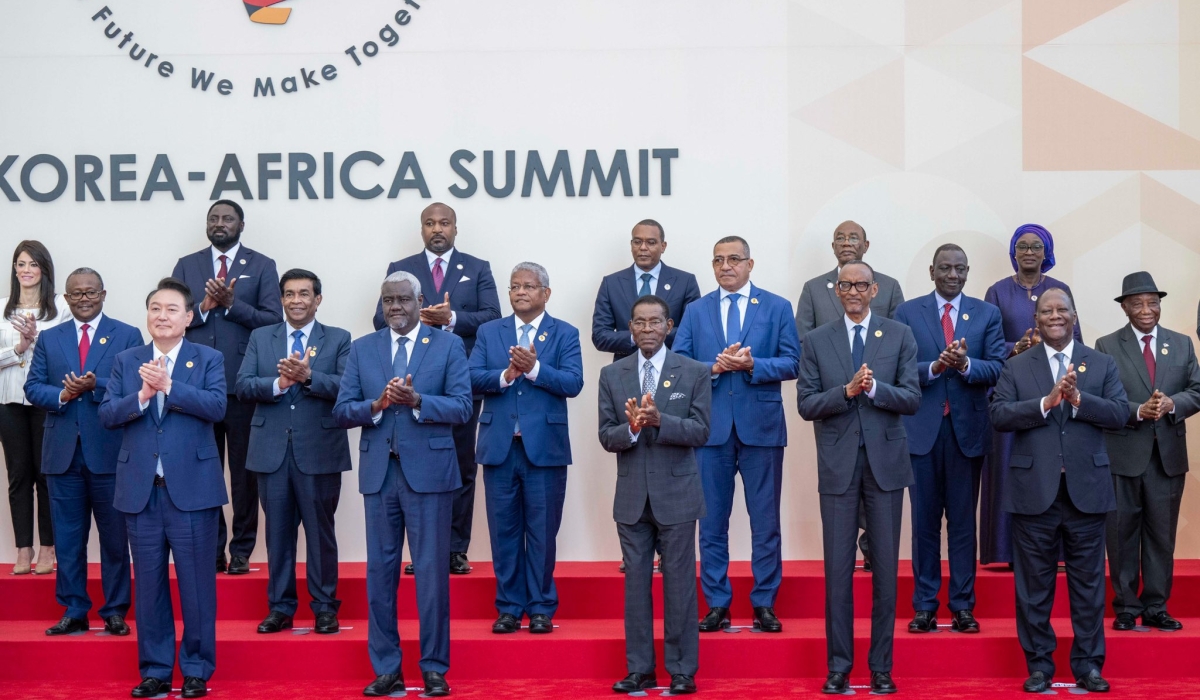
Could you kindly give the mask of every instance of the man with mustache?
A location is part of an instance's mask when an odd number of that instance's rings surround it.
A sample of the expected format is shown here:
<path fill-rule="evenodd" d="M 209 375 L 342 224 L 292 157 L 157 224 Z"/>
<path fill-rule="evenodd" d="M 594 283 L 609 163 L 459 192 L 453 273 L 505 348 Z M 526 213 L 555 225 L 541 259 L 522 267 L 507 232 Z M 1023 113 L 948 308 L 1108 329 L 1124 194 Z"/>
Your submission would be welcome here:
<path fill-rule="evenodd" d="M 403 271 L 415 276 L 425 294 L 419 322 L 453 333 L 461 338 L 468 356 L 472 352 L 479 327 L 486 322 L 500 318 L 501 310 L 495 281 L 488 262 L 457 250 L 457 216 L 453 209 L 442 203 L 432 203 L 421 212 L 421 234 L 424 244 L 424 251 L 390 264 L 386 274 Z M 454 496 L 451 541 L 450 574 L 468 574 L 471 570 L 467 553 L 470 544 L 474 509 L 475 486 L 478 467 L 476 460 L 476 436 L 483 396 L 476 394 L 470 420 L 454 428 L 453 432 L 462 486 Z M 378 331 L 387 325 L 382 305 L 378 305 L 373 320 L 374 326 Z M 404 573 L 413 574 L 413 567 L 410 563 Z"/>
<path fill-rule="evenodd" d="M 249 574 L 249 558 L 255 547 L 259 509 L 257 476 L 245 467 L 255 403 L 238 401 L 235 391 L 237 376 L 253 330 L 283 322 L 276 263 L 270 258 L 241 244 L 240 237 L 244 229 L 244 212 L 237 202 L 222 199 L 211 205 L 207 213 L 206 230 L 211 246 L 179 259 L 171 276 L 186 283 L 196 301 L 187 335 L 188 341 L 217 349 L 225 359 L 226 385 L 228 393 L 226 415 L 213 425 L 222 463 L 228 455 L 233 508 L 232 535 L 229 539 L 228 574 Z M 226 571 L 227 528 L 223 510 L 219 515 L 216 571 Z"/>
<path fill-rule="evenodd" d="M 1034 317 L 1042 342 L 1007 361 L 994 391 L 990 415 L 995 430 L 1015 433 L 1002 500 L 1004 511 L 1012 513 L 1017 632 L 1031 673 L 1024 685 L 1025 692 L 1040 693 L 1050 687 L 1055 670 L 1053 655 L 1056 645 L 1051 619 L 1060 551 L 1065 562 L 1074 637 L 1070 657 L 1071 671 L 1078 686 L 1092 692 L 1107 692 L 1110 686 L 1101 675 L 1105 654 L 1103 620 L 1105 589 L 1105 525 L 1107 513 L 1117 507 L 1104 431 L 1122 429 L 1129 417 L 1129 406 L 1114 359 L 1073 340 L 1076 315 L 1070 295 L 1054 287 L 1039 296 Z"/>

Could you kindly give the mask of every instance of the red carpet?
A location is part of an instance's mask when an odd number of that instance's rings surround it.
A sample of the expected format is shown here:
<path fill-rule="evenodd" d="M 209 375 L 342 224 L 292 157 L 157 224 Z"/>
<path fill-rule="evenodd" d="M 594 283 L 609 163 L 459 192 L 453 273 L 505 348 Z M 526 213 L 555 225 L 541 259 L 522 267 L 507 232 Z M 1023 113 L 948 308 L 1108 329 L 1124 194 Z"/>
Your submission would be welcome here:
<path fill-rule="evenodd" d="M 471 575 L 451 577 L 452 643 L 450 680 L 456 696 L 527 697 L 614 697 L 608 686 L 625 673 L 622 616 L 623 578 L 614 563 L 560 563 L 558 585 L 562 602 L 553 635 L 492 635 L 494 583 L 488 563 L 477 564 Z M 266 575 L 263 565 L 249 576 L 218 576 L 218 668 L 210 684 L 216 697 L 356 697 L 373 675 L 367 658 L 364 564 L 345 564 L 341 569 L 342 633 L 332 636 L 288 632 L 258 636 L 254 627 L 266 613 Z M 136 680 L 136 637 L 114 638 L 91 633 L 64 638 L 46 638 L 42 631 L 63 614 L 54 601 L 53 576 L 0 576 L 0 600 L 5 601 L 6 621 L 0 623 L 0 691 L 7 697 L 125 697 Z M 945 630 L 929 635 L 907 635 L 912 585 L 911 568 L 902 564 L 893 674 L 902 692 L 951 697 L 992 697 L 1018 691 L 1026 669 L 1014 628 L 1012 575 L 1001 567 L 980 570 L 976 611 L 984 633 L 967 636 Z M 702 693 L 730 697 L 815 696 L 826 673 L 821 562 L 787 562 L 777 608 L 786 630 L 774 636 L 745 630 L 702 636 L 699 682 Z M 1191 683 L 1200 682 L 1200 561 L 1178 562 L 1171 611 L 1186 624 L 1183 632 L 1107 632 L 1108 656 L 1104 672 L 1120 697 L 1183 697 Z M 400 627 L 405 655 L 405 674 L 411 688 L 419 684 L 415 598 L 410 577 L 401 581 Z M 869 629 L 870 574 L 858 573 L 855 579 L 857 629 L 855 684 L 867 684 L 866 657 Z M 1059 681 L 1070 682 L 1068 660 L 1071 636 L 1063 578 L 1060 574 L 1055 624 L 1059 637 Z M 749 566 L 743 562 L 733 564 L 734 625 L 749 625 Z M 297 625 L 312 625 L 306 603 L 302 602 Z M 98 568 L 92 567 L 93 599 L 100 600 Z M 1151 682 L 1155 669 L 1162 669 L 1165 677 Z M 99 692 L 82 681 L 100 682 Z M 772 679 L 760 682 L 746 680 L 758 676 Z"/>

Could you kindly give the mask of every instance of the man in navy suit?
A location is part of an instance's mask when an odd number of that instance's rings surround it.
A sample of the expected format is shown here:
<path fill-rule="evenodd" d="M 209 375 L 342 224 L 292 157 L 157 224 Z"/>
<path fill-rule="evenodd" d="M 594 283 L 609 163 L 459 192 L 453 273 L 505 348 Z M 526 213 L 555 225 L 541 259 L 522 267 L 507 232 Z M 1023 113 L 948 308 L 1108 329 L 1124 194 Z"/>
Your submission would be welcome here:
<path fill-rule="evenodd" d="M 461 483 L 452 428 L 470 421 L 472 406 L 469 369 L 462 341 L 455 335 L 420 323 L 421 283 L 414 275 L 398 270 L 387 276 L 381 288 L 381 302 L 388 327 L 353 342 L 334 409 L 334 417 L 342 428 L 362 427 L 359 449 L 359 491 L 364 495 L 367 554 L 367 592 L 369 608 L 368 651 L 377 678 L 363 690 L 366 696 L 385 696 L 404 689 L 396 611 L 402 547 L 406 531 L 414 565 L 420 625 L 421 668 L 427 697 L 449 695 L 450 689 L 443 675 L 449 668 L 449 576 L 452 501 Z"/>
<path fill-rule="evenodd" d="M 239 401 L 234 392 L 238 373 L 253 329 L 282 322 L 276 263 L 270 258 L 240 244 L 240 236 L 244 228 L 244 212 L 236 202 L 221 199 L 210 207 L 207 217 L 207 235 L 211 246 L 179 259 L 171 276 L 187 283 L 196 302 L 186 336 L 190 342 L 216 348 L 224 357 L 227 391 L 226 414 L 213 425 L 223 464 L 227 448 L 233 506 L 232 536 L 229 540 L 228 574 L 249 574 L 249 559 L 255 547 L 258 525 L 258 479 L 245 467 L 250 433 L 250 422 L 257 404 Z M 223 511 L 218 513 L 218 541 L 216 549 L 217 571 L 226 571 L 226 524 Z"/>
<path fill-rule="evenodd" d="M 481 325 L 469 363 L 473 390 L 485 396 L 476 454 L 484 469 L 485 494 L 496 585 L 496 607 L 499 614 L 491 630 L 499 634 L 517 632 L 524 614 L 529 616 L 531 634 L 552 633 L 552 619 L 559 602 L 553 575 L 556 558 L 556 538 L 561 522 L 567 478 L 567 467 L 571 462 L 567 400 L 580 394 L 584 382 L 578 329 L 545 313 L 551 292 L 547 270 L 537 263 L 523 262 L 515 266 L 510 277 L 509 298 L 515 314 Z"/>
<path fill-rule="evenodd" d="M 48 483 L 57 554 L 56 599 L 67 610 L 60 622 L 45 631 L 52 636 L 88 630 L 87 614 L 93 605 L 87 591 L 87 546 L 91 520 L 94 514 L 100 543 L 102 585 L 105 603 L 98 611 L 108 633 L 121 636 L 130 634 L 125 619 L 131 600 L 129 550 L 124 518 L 113 506 L 114 489 L 120 434 L 102 428 L 98 414 L 115 356 L 126 349 L 144 344 L 139 330 L 102 314 L 106 294 L 100 274 L 89 268 L 79 268 L 66 279 L 64 296 L 73 314 L 73 323 L 64 323 L 41 332 L 24 389 L 29 402 L 47 411 L 45 438 L 42 444 L 42 469 Z"/>
<path fill-rule="evenodd" d="M 123 431 L 117 461 L 114 507 L 125 514 L 135 576 L 139 667 L 142 682 L 131 691 L 134 698 L 148 698 L 169 692 L 176 658 L 174 615 L 171 597 L 169 558 L 174 558 L 184 628 L 177 661 L 184 676 L 182 698 L 206 696 L 207 682 L 216 668 L 216 575 L 211 555 L 216 544 L 218 512 L 228 499 L 212 425 L 226 414 L 225 364 L 221 353 L 183 338 L 194 313 L 189 287 L 180 280 L 165 278 L 147 298 L 147 325 L 153 343 L 124 351 L 116 357 L 99 414 L 104 428 Z"/>
<path fill-rule="evenodd" d="M 973 615 L 977 544 L 976 520 L 982 459 L 990 447 L 987 389 L 995 384 L 1007 356 L 999 308 L 963 293 L 969 270 L 967 256 L 960 247 L 949 242 L 936 249 L 929 272 L 936 291 L 898 306 L 894 319 L 910 326 L 918 347 L 918 373 L 922 391 L 921 409 L 914 415 L 904 417 L 914 477 L 910 498 L 912 506 L 912 562 L 915 584 L 912 603 L 915 615 L 908 629 L 911 634 L 937 630 L 938 593 L 941 586 L 941 535 L 943 515 L 946 520 L 949 567 L 949 606 L 953 630 L 977 634 L 980 625 Z"/>
<path fill-rule="evenodd" d="M 334 519 L 341 492 L 342 473 L 351 469 L 347 432 L 339 426 L 331 415 L 352 341 L 347 331 L 319 323 L 315 317 L 322 299 L 320 278 L 308 270 L 294 269 L 286 271 L 280 281 L 281 299 L 287 322 L 254 330 L 238 376 L 236 390 L 240 401 L 258 404 L 251 425 L 247 469 L 256 473 L 267 526 L 269 612 L 256 631 L 269 634 L 291 628 L 298 604 L 295 572 L 298 525 L 304 524 L 307 550 L 306 573 L 311 608 L 315 616 L 314 632 L 322 635 L 338 632 L 338 554 Z"/>
<path fill-rule="evenodd" d="M 592 342 L 597 350 L 613 354 L 614 361 L 632 354 L 638 350 L 628 329 L 628 321 L 634 302 L 642 296 L 655 295 L 665 300 L 670 308 L 673 328 L 666 338 L 666 347 L 671 348 L 685 308 L 701 296 L 695 275 L 666 265 L 660 260 L 667 247 L 665 232 L 660 224 L 651 218 L 637 222 L 632 231 L 631 246 L 634 265 L 604 277 L 597 293 L 592 321 Z"/>
<path fill-rule="evenodd" d="M 720 288 L 688 306 L 676 336 L 674 352 L 711 365 L 713 388 L 711 430 L 707 443 L 698 453 L 707 514 L 700 522 L 701 583 L 710 610 L 700 623 L 702 633 L 728 628 L 732 591 L 728 576 L 728 523 L 732 507 L 735 474 L 741 474 L 752 533 L 752 569 L 755 583 L 750 595 L 755 628 L 768 632 L 782 632 L 782 626 L 773 609 L 782 576 L 780 513 L 783 457 L 787 439 L 781 392 L 782 382 L 797 378 L 800 348 L 790 302 L 749 283 L 754 264 L 747 241 L 732 235 L 716 242 L 712 267 Z"/>
<path fill-rule="evenodd" d="M 478 328 L 484 323 L 500 318 L 501 311 L 495 282 L 488 262 L 456 250 L 457 222 L 455 211 L 443 203 L 433 203 L 421 212 L 421 233 L 424 244 L 423 252 L 389 264 L 387 275 L 401 270 L 413 275 L 427 295 L 422 303 L 429 305 L 420 310 L 420 322 L 453 333 L 461 338 L 468 356 L 473 350 Z M 467 575 L 471 570 L 467 556 L 471 535 L 474 511 L 475 485 L 478 468 L 475 456 L 477 427 L 483 396 L 475 395 L 470 420 L 454 428 L 453 433 L 462 486 L 455 495 L 452 510 L 450 573 Z M 377 331 L 387 326 L 382 302 L 377 307 L 373 322 Z M 404 572 L 413 574 L 411 564 Z"/>
<path fill-rule="evenodd" d="M 1017 630 L 1030 673 L 1023 690 L 1038 693 L 1050 687 L 1055 669 L 1053 654 L 1057 645 L 1051 620 L 1060 551 L 1065 560 L 1074 638 L 1070 656 L 1071 670 L 1078 686 L 1092 692 L 1108 692 L 1109 684 L 1100 676 L 1104 661 L 1105 535 L 1107 513 L 1117 507 L 1104 432 L 1123 429 L 1129 416 L 1129 407 L 1116 362 L 1109 356 L 1075 342 L 1072 336 L 1076 315 L 1071 297 L 1057 287 L 1043 293 L 1037 301 L 1035 320 L 1042 342 L 1007 361 L 995 388 L 989 415 L 996 430 L 1016 433 L 1001 503 L 1004 510 L 1012 514 Z"/>

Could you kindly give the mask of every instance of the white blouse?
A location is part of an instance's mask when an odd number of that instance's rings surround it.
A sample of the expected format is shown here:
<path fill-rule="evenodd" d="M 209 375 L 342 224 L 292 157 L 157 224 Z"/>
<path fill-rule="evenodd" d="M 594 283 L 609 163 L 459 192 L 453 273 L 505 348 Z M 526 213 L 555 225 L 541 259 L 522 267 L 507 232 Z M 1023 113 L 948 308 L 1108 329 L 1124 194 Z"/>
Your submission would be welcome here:
<path fill-rule="evenodd" d="M 26 348 L 24 353 L 18 355 L 15 351 L 15 347 L 20 338 L 20 333 L 14 328 L 10 318 L 0 318 L 0 403 L 29 404 L 25 397 L 23 387 L 27 377 L 36 345 L 37 339 Z M 69 322 L 73 317 L 68 305 L 59 294 L 52 299 L 58 312 L 57 318 L 37 322 L 38 333 L 65 322 Z M 8 298 L 0 298 L 0 310 L 7 304 Z"/>

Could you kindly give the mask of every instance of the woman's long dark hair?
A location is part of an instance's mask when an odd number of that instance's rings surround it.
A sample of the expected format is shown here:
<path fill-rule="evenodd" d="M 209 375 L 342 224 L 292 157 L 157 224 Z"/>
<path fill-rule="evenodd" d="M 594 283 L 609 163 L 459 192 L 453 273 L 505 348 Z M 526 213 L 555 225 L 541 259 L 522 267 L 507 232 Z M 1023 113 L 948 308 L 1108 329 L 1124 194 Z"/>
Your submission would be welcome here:
<path fill-rule="evenodd" d="M 58 311 L 54 303 L 54 271 L 52 259 L 48 250 L 43 244 L 35 240 L 24 240 L 18 244 L 13 254 L 13 265 L 10 271 L 10 294 L 3 312 L 5 318 L 11 318 L 20 300 L 21 288 L 16 272 L 15 265 L 21 253 L 26 253 L 39 266 L 41 273 L 39 296 L 39 312 L 36 320 L 51 320 L 57 317 Z"/>

